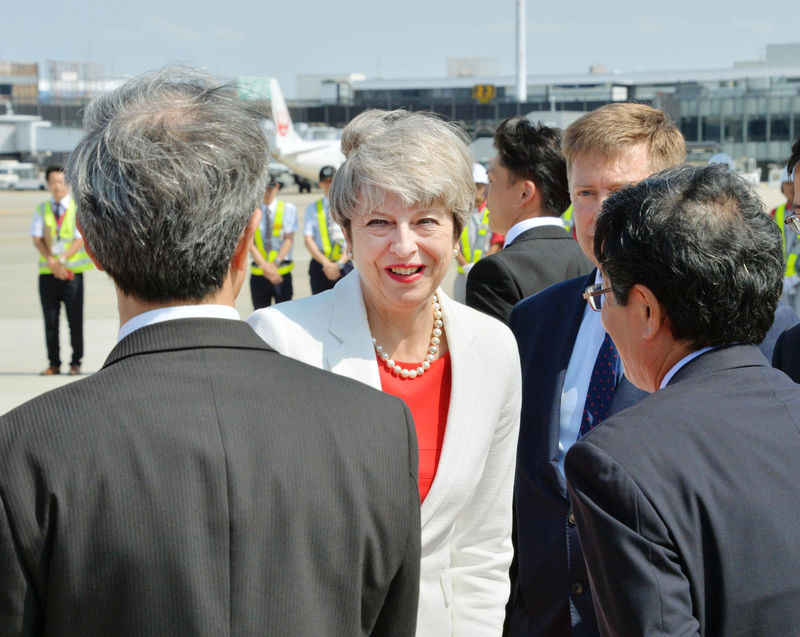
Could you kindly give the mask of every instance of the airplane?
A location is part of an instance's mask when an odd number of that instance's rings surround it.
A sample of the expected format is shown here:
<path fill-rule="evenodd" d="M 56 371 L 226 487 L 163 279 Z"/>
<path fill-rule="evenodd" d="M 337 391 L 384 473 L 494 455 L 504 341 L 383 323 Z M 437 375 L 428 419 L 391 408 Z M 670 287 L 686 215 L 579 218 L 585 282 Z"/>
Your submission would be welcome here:
<path fill-rule="evenodd" d="M 328 164 L 337 168 L 344 162 L 344 157 L 340 150 L 340 144 L 339 139 L 310 141 L 302 139 L 294 127 L 277 79 L 270 77 L 269 84 L 271 112 L 275 130 L 275 142 L 272 151 L 275 158 L 288 167 L 296 174 L 312 183 L 318 182 L 320 169 Z"/>

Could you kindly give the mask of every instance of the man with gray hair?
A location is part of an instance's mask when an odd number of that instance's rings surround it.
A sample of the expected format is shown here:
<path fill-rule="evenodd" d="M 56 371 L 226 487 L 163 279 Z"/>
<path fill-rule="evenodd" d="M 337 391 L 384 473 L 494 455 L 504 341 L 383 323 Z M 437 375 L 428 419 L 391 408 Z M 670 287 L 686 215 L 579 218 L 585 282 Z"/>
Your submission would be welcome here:
<path fill-rule="evenodd" d="M 80 209 L 78 223 L 92 261 L 112 277 L 117 290 L 121 326 L 118 342 L 101 370 L 91 377 L 43 395 L 0 418 L 0 635 L 40 635 L 414 635 L 418 594 L 420 529 L 415 430 L 408 410 L 397 398 L 278 355 L 240 321 L 233 303 L 247 276 L 248 256 L 267 176 L 268 147 L 257 121 L 236 99 L 233 92 L 204 75 L 184 68 L 169 68 L 134 79 L 91 103 L 85 115 L 86 134 L 70 158 L 67 171 Z M 296 392 L 297 386 L 314 386 L 318 402 L 311 404 Z"/>

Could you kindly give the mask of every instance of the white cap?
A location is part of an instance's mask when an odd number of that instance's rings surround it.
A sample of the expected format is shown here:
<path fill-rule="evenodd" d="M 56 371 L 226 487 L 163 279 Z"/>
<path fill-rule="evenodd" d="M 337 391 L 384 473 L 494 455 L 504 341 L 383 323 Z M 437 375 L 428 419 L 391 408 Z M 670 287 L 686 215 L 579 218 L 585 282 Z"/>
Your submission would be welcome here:
<path fill-rule="evenodd" d="M 488 175 L 487 171 L 485 167 L 479 163 L 474 163 L 473 168 L 473 179 L 474 183 L 479 184 L 488 184 Z"/>

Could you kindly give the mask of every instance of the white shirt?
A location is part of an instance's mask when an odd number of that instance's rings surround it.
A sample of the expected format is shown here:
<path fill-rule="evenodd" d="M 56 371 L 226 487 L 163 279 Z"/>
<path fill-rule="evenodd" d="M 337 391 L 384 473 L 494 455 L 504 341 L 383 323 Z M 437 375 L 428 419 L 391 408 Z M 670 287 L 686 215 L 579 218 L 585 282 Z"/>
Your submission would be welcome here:
<path fill-rule="evenodd" d="M 564 458 L 568 450 L 578 437 L 587 395 L 595 362 L 606 333 L 601 322 L 601 314 L 592 309 L 586 302 L 583 316 L 565 375 L 564 384 L 562 389 L 560 411 L 559 454 L 558 460 L 560 471 L 564 472 Z M 595 282 L 603 281 L 598 271 Z"/>
<path fill-rule="evenodd" d="M 272 250 L 278 251 L 286 235 L 290 235 L 296 232 L 298 226 L 296 206 L 289 202 L 284 202 L 284 207 L 282 219 L 282 223 L 281 236 L 276 240 L 272 235 L 273 226 L 278 200 L 275 198 L 269 206 L 261 205 L 262 216 L 259 223 L 259 227 L 264 243 L 265 248 L 268 254 Z M 292 260 L 293 246 L 284 258 L 288 260 Z M 269 227 L 266 225 L 269 220 Z"/>
<path fill-rule="evenodd" d="M 692 360 L 709 351 L 715 348 L 708 346 L 710 347 L 705 347 L 690 353 L 677 362 L 667 373 L 662 380 L 658 389 L 663 389 L 680 369 Z"/>
<path fill-rule="evenodd" d="M 235 308 L 227 305 L 200 304 L 198 305 L 182 305 L 160 308 L 142 313 L 134 317 L 121 326 L 118 335 L 118 342 L 136 330 L 146 326 L 166 321 L 189 318 L 216 318 L 234 320 L 242 320 Z"/>
<path fill-rule="evenodd" d="M 44 220 L 42 215 L 39 215 L 38 206 L 34 213 L 29 232 L 30 236 L 40 238 L 44 236 Z M 61 201 L 57 202 L 51 198 L 50 203 L 51 209 L 55 210 L 55 204 L 58 203 L 61 205 L 62 216 L 72 201 L 71 194 L 68 193 Z M 72 241 L 82 238 L 76 226 Z"/>
<path fill-rule="evenodd" d="M 559 217 L 547 216 L 526 219 L 517 223 L 511 227 L 505 236 L 504 247 L 512 243 L 519 235 L 528 230 L 535 227 L 550 226 L 556 226 L 564 228 L 563 220 Z"/>

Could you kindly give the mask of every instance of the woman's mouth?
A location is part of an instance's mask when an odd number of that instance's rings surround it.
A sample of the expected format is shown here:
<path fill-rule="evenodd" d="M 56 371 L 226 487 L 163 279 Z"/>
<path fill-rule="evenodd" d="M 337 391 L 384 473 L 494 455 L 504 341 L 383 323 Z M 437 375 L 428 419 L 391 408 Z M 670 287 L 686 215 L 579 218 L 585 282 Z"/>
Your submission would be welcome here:
<path fill-rule="evenodd" d="M 406 283 L 415 281 L 423 276 L 425 266 L 421 264 L 405 264 L 401 265 L 394 265 L 386 267 L 385 270 L 390 278 L 396 281 L 401 281 Z"/>
<path fill-rule="evenodd" d="M 423 267 L 421 264 L 416 266 L 391 266 L 387 269 L 391 272 L 395 274 L 405 276 L 415 274 L 421 271 Z"/>

